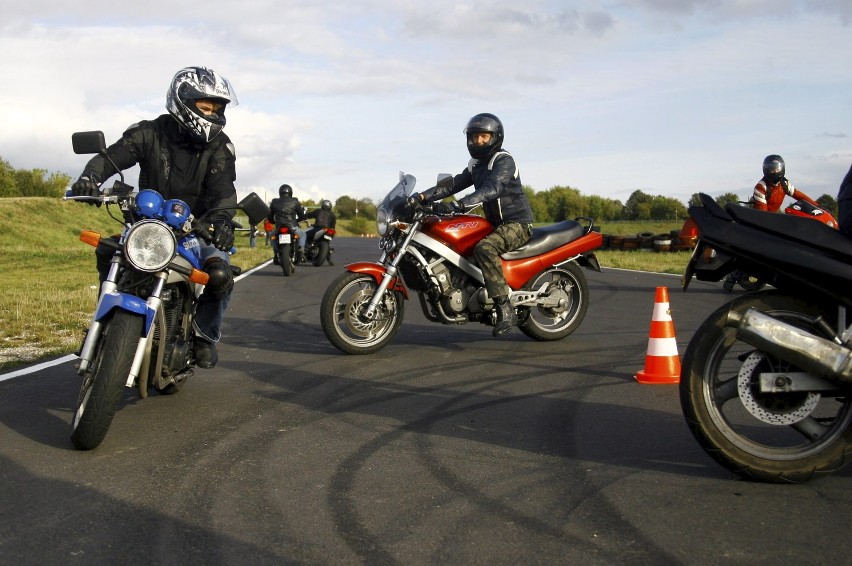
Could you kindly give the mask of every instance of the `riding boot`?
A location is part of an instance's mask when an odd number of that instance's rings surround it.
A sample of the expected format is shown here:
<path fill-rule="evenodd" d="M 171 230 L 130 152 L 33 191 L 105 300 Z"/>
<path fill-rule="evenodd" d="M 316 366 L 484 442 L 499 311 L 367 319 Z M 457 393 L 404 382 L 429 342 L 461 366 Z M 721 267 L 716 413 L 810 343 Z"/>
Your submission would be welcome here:
<path fill-rule="evenodd" d="M 517 324 L 517 318 L 514 307 L 511 304 L 506 296 L 494 297 L 496 316 L 496 323 L 492 333 L 493 337 L 498 337 L 510 331 L 512 327 Z"/>
<path fill-rule="evenodd" d="M 277 250 L 274 254 L 273 261 L 274 265 L 279 265 L 279 256 Z"/>
<path fill-rule="evenodd" d="M 214 343 L 198 337 L 194 338 L 195 362 L 198 368 L 209 369 L 215 367 L 218 361 L 218 354 Z"/>

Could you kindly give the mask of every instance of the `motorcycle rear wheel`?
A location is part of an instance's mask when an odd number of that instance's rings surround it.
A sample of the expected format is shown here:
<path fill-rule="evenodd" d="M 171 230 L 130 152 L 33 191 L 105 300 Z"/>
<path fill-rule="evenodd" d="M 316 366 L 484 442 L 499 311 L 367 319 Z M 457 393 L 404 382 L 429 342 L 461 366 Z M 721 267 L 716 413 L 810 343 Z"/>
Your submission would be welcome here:
<path fill-rule="evenodd" d="M 852 398 L 847 391 L 832 396 L 825 392 L 761 393 L 756 385 L 759 373 L 764 371 L 785 372 L 800 371 L 789 363 L 762 352 L 737 338 L 735 329 L 725 325 L 729 310 L 742 313 L 751 308 L 825 337 L 815 321 L 821 310 L 797 298 L 775 291 L 764 291 L 736 299 L 713 312 L 696 331 L 685 353 L 680 382 L 680 396 L 683 413 L 692 433 L 704 450 L 721 465 L 744 479 L 774 483 L 803 483 L 817 475 L 838 471 L 852 455 Z"/>
<path fill-rule="evenodd" d="M 547 298 L 559 301 L 559 305 L 528 307 L 519 326 L 522 332 L 533 339 L 541 341 L 553 341 L 561 339 L 575 331 L 584 319 L 588 306 L 588 286 L 581 268 L 575 263 L 571 262 L 559 267 L 552 267 L 545 270 L 525 285 L 523 289 L 538 290 L 546 283 L 550 283 Z"/>
<path fill-rule="evenodd" d="M 386 291 L 382 301 L 378 306 L 375 317 L 367 319 L 362 316 L 363 310 L 371 300 L 378 287 L 375 278 L 368 274 L 356 273 L 347 271 L 337 277 L 327 289 L 321 301 L 321 325 L 326 336 L 333 346 L 348 354 L 371 354 L 385 347 L 394 337 L 400 328 L 404 314 L 404 300 L 401 293 L 390 290 Z"/>
<path fill-rule="evenodd" d="M 116 311 L 105 325 L 95 358 L 91 372 L 86 375 L 79 393 L 77 406 L 72 422 L 71 440 L 75 447 L 82 450 L 89 450 L 98 446 L 105 438 L 123 392 L 124 387 L 143 328 L 143 319 L 139 316 L 123 311 Z"/>
<path fill-rule="evenodd" d="M 325 262 L 328 257 L 329 251 L 329 242 L 325 240 L 321 240 L 316 243 L 316 254 L 312 261 L 313 265 L 319 267 Z"/>
<path fill-rule="evenodd" d="M 291 255 L 291 244 L 279 244 L 279 261 L 284 276 L 289 276 L 294 273 L 295 269 Z"/>

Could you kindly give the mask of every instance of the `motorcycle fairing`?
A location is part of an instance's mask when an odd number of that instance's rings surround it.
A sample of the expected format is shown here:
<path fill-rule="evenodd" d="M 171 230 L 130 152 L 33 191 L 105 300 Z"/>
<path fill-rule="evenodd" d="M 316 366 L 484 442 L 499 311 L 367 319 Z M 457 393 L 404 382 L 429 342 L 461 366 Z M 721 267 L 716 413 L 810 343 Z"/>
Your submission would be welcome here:
<path fill-rule="evenodd" d="M 484 284 L 484 279 L 481 270 L 473 263 L 464 258 L 463 256 L 434 238 L 422 232 L 418 232 L 413 236 L 412 241 L 426 247 L 462 270 L 481 284 Z M 425 265 L 429 265 L 425 258 L 420 257 L 421 262 Z M 415 249 L 409 249 L 408 252 L 412 253 Z"/>
<path fill-rule="evenodd" d="M 821 222 L 806 217 L 783 214 L 776 214 L 745 207 L 729 206 L 728 212 L 737 221 L 771 233 L 779 234 L 787 238 L 818 248 L 830 255 L 836 255 L 852 264 L 852 240 L 838 231 Z"/>
<path fill-rule="evenodd" d="M 695 267 L 695 276 L 701 281 L 718 281 L 729 271 L 739 268 L 774 285 L 783 285 L 801 289 L 810 294 L 814 288 L 834 298 L 843 304 L 852 306 L 852 298 L 848 293 L 848 282 L 852 277 L 852 254 L 848 254 L 851 246 L 839 232 L 808 219 L 750 210 L 742 207 L 731 207 L 728 212 L 747 221 L 736 222 L 728 215 L 726 220 L 705 207 L 693 206 L 689 212 L 699 226 L 702 241 L 716 249 L 722 260 L 703 265 L 699 260 Z M 816 246 L 806 239 L 810 234 L 821 242 Z"/>
<path fill-rule="evenodd" d="M 197 238 L 193 235 L 191 235 L 180 239 L 178 243 L 177 250 L 178 255 L 185 259 L 196 269 L 202 270 L 200 245 Z"/>

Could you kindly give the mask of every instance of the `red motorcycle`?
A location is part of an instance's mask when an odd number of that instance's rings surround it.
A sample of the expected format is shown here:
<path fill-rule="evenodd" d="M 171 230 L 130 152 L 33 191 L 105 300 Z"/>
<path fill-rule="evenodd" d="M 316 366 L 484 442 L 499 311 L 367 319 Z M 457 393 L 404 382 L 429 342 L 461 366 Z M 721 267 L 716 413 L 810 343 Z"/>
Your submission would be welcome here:
<path fill-rule="evenodd" d="M 492 225 L 482 217 L 469 214 L 437 216 L 428 205 L 414 208 L 407 203 L 417 179 L 401 172 L 399 182 L 387 195 L 377 209 L 377 224 L 382 254 L 379 262 L 358 262 L 346 266 L 346 271 L 334 280 L 325 293 L 321 305 L 321 323 L 326 336 L 335 347 L 348 354 L 368 354 L 378 351 L 392 340 L 402 323 L 405 302 L 413 292 L 418 296 L 424 315 L 432 322 L 453 325 L 477 322 L 494 327 L 493 299 L 488 296 L 481 271 L 472 256 L 475 245 L 493 229 Z M 523 246 L 502 256 L 503 271 L 511 291 L 509 299 L 517 313 L 521 332 L 536 340 L 551 341 L 563 338 L 578 328 L 588 308 L 588 286 L 581 267 L 601 271 L 594 250 L 602 245 L 602 234 L 593 230 L 593 219 L 579 218 L 532 230 L 532 238 Z M 438 185 L 452 184 L 452 177 L 441 175 Z"/>

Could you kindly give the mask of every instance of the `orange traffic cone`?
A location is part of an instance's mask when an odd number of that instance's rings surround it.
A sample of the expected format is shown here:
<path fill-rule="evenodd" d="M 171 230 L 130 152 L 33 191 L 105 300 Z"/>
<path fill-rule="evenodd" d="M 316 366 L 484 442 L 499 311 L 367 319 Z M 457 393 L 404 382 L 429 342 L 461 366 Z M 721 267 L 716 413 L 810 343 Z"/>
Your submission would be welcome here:
<path fill-rule="evenodd" d="M 635 378 L 639 383 L 648 384 L 670 384 L 679 382 L 681 368 L 678 354 L 674 327 L 669 306 L 668 287 L 657 287 L 655 302 L 650 329 L 650 333 L 644 369 L 636 374 Z"/>

